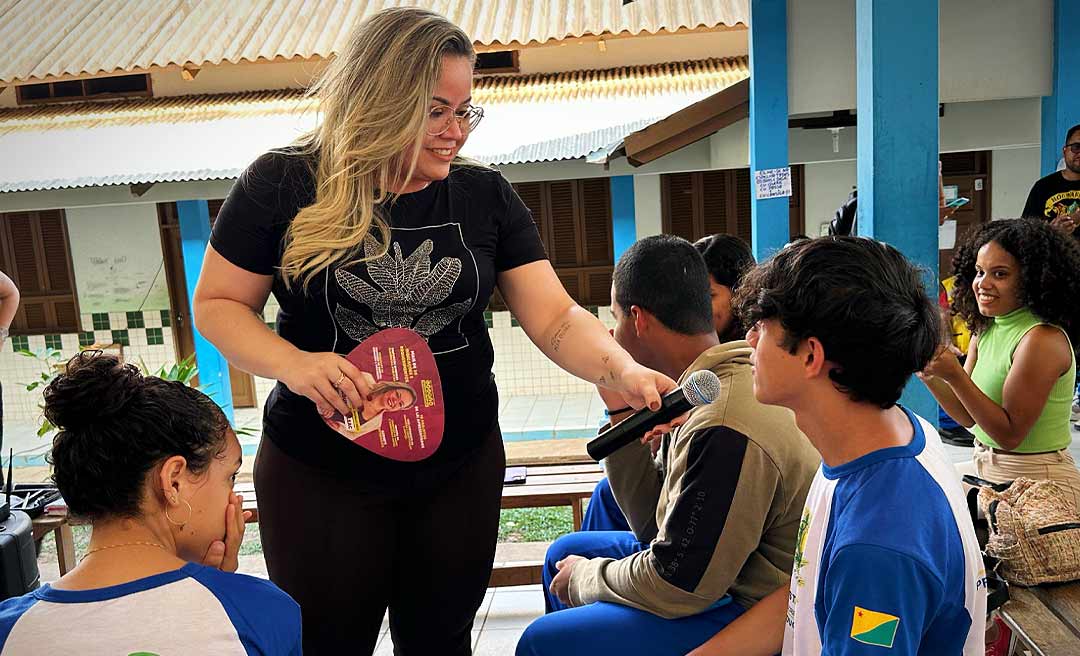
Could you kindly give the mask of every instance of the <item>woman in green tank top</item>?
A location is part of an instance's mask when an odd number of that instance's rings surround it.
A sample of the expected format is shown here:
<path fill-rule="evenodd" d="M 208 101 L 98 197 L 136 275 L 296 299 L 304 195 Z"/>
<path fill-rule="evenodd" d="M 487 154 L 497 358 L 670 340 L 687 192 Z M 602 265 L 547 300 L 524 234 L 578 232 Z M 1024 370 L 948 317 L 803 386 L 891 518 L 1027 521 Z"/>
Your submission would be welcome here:
<path fill-rule="evenodd" d="M 1067 449 L 1071 443 L 1070 416 L 1076 372 L 1075 346 L 1080 340 L 1080 245 L 1036 220 L 1005 220 L 988 223 L 970 235 L 955 253 L 953 263 L 957 278 L 952 305 L 953 314 L 963 317 L 974 334 L 963 366 L 954 348 L 945 346 L 920 376 L 947 413 L 966 427 L 972 428 L 977 439 L 972 464 L 960 468 L 996 483 L 1021 477 L 1055 480 L 1071 494 L 1080 509 L 1080 473 Z"/>

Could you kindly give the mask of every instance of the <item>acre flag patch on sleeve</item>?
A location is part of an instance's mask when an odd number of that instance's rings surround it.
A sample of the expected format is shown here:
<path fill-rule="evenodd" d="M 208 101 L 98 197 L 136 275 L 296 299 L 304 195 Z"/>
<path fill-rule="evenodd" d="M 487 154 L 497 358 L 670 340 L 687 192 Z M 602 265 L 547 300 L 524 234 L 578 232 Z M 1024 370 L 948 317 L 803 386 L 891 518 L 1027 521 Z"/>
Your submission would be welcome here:
<path fill-rule="evenodd" d="M 891 648 L 895 639 L 900 618 L 886 613 L 881 613 L 855 606 L 854 610 L 850 637 L 865 644 Z"/>

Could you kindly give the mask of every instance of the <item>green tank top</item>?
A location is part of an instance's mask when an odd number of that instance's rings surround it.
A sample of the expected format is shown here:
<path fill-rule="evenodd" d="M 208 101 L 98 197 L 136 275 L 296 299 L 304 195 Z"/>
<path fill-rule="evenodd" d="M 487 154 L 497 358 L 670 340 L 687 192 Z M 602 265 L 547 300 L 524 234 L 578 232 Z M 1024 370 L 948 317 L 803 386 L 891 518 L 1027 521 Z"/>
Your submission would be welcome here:
<path fill-rule="evenodd" d="M 979 336 L 977 359 L 971 377 L 976 386 L 997 404 L 1001 405 L 1005 380 L 1011 368 L 1013 354 L 1021 339 L 1034 327 L 1045 323 L 1025 306 L 1004 316 L 994 318 L 992 324 Z M 1029 433 L 1014 451 L 1020 453 L 1034 453 L 1061 450 L 1071 444 L 1070 415 L 1075 381 L 1076 361 L 1074 356 L 1069 370 L 1058 379 L 1052 388 L 1045 407 Z M 992 448 L 1001 448 L 989 435 L 976 424 L 972 431 L 979 441 Z"/>

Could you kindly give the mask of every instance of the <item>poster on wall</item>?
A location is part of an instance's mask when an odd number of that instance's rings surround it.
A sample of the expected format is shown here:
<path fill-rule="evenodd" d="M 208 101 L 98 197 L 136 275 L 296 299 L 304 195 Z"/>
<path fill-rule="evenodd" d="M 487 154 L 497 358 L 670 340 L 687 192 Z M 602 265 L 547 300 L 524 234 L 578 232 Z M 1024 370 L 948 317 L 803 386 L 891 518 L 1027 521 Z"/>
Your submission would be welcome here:
<path fill-rule="evenodd" d="M 755 182 L 755 198 L 759 200 L 792 196 L 791 167 L 782 167 L 780 168 L 759 170 L 754 172 Z"/>

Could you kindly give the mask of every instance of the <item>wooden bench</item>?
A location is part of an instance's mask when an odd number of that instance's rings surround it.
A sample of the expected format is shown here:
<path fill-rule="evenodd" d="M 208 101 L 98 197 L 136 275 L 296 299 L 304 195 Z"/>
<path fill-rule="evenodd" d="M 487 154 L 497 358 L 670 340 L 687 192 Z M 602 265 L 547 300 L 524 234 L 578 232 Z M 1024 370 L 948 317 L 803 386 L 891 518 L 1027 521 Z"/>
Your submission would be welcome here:
<path fill-rule="evenodd" d="M 573 464 L 527 466 L 525 484 L 504 486 L 501 508 L 522 508 L 571 506 L 573 514 L 573 527 L 575 531 L 581 529 L 584 501 L 589 499 L 597 483 L 603 476 L 603 471 L 597 463 Z M 44 515 L 34 520 L 34 539 L 39 540 L 50 531 L 55 535 L 60 573 L 64 574 L 75 566 L 74 543 L 70 523 L 65 515 Z M 500 587 L 540 583 L 543 563 L 538 561 L 496 563 L 488 587 Z M 240 483 L 235 486 L 235 491 L 244 496 L 244 510 L 252 512 L 248 523 L 257 523 L 259 519 L 257 498 L 253 483 Z"/>
<path fill-rule="evenodd" d="M 1054 656 L 1070 654 L 1080 654 L 1080 581 L 1063 584 L 1038 586 L 1033 588 L 1010 587 L 1010 599 L 999 611 L 1001 617 L 1013 632 L 1015 639 L 1033 656 Z M 1016 654 L 1024 654 L 1024 650 L 1016 650 Z"/>

